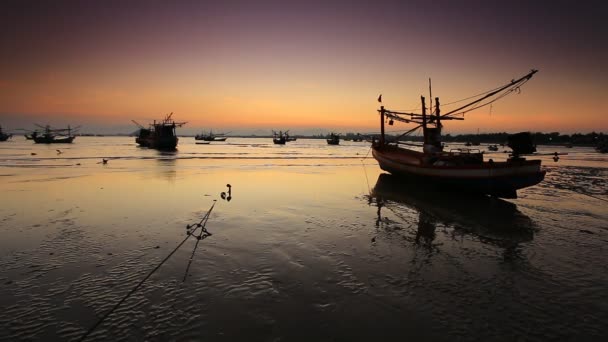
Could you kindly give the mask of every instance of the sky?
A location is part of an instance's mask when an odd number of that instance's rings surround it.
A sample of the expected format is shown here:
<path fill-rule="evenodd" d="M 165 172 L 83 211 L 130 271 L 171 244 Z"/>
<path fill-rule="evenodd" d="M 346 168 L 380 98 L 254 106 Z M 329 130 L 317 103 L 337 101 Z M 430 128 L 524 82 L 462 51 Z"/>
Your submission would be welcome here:
<path fill-rule="evenodd" d="M 428 98 L 430 77 L 433 95 L 446 104 L 496 87 L 536 69 L 540 70 L 519 92 L 465 116 L 465 121 L 449 121 L 443 133 L 504 132 L 528 131 L 574 133 L 607 132 L 608 48 L 606 41 L 608 6 L 596 1 L 355 1 L 154 1 L 60 1 L 3 0 L 0 4 L 0 124 L 5 129 L 34 128 L 34 123 L 61 126 L 82 125 L 82 133 L 126 133 L 138 128 L 130 120 L 146 124 L 173 111 L 175 120 L 188 122 L 178 133 L 191 134 L 204 130 L 267 134 L 273 129 L 290 129 L 291 134 L 310 134 L 328 131 L 351 132 L 379 132 L 378 95 L 382 93 L 383 105 L 394 110 L 419 109 L 421 94 Z M 407 130 L 407 124 L 390 129 Z"/>

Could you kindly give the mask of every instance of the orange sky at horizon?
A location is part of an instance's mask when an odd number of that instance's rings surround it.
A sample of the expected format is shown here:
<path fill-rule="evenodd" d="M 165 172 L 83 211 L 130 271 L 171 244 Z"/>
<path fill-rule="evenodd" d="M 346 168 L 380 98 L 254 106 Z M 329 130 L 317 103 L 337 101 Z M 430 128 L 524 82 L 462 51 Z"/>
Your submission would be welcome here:
<path fill-rule="evenodd" d="M 398 110 L 419 108 L 420 95 L 428 96 L 428 78 L 433 80 L 433 94 L 446 103 L 497 87 L 523 75 L 533 68 L 541 70 L 520 91 L 493 104 L 468 114 L 465 121 L 451 121 L 443 131 L 451 134 L 508 131 L 575 132 L 608 131 L 603 95 L 608 88 L 606 48 L 588 44 L 597 33 L 587 25 L 593 9 L 572 8 L 566 5 L 554 5 L 540 23 L 537 17 L 522 15 L 521 8 L 493 4 L 481 9 L 489 18 L 471 22 L 459 6 L 389 2 L 382 8 L 354 1 L 348 11 L 337 5 L 316 3 L 289 5 L 273 3 L 253 5 L 239 1 L 222 4 L 179 2 L 174 5 L 159 2 L 145 7 L 141 4 L 106 6 L 102 3 L 77 4 L 59 1 L 57 8 L 42 4 L 15 8 L 7 23 L 8 43 L 0 46 L 2 54 L 9 57 L 0 62 L 0 124 L 26 126 L 35 118 L 86 125 L 91 132 L 108 125 L 132 128 L 131 119 L 145 124 L 172 111 L 177 121 L 188 121 L 187 129 L 214 128 L 227 130 L 243 128 L 307 130 L 311 129 L 379 131 L 376 96 L 383 94 L 383 104 L 388 108 Z M 382 11 L 389 20 L 383 25 L 375 25 L 370 9 Z M 437 15 L 443 19 L 431 31 L 425 23 Z M 501 24 L 515 20 L 519 26 L 503 29 Z M 395 129 L 408 129 L 404 124 Z M 567 31 L 561 26 L 570 23 Z"/>

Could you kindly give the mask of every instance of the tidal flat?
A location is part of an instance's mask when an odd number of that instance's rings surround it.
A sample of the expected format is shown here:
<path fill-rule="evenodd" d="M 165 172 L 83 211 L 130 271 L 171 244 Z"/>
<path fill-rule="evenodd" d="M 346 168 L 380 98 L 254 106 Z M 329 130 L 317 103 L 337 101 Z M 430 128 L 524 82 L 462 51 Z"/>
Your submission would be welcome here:
<path fill-rule="evenodd" d="M 160 152 L 136 147 L 131 137 L 79 137 L 69 146 L 41 146 L 19 139 L 0 145 L 0 339 L 4 341 L 79 341 L 95 324 L 86 341 L 128 340 L 165 341 L 305 341 L 400 340 L 404 338 L 445 341 L 492 340 L 506 341 L 597 340 L 608 337 L 608 223 L 608 157 L 583 147 L 569 148 L 558 163 L 542 156 L 547 175 L 541 184 L 519 191 L 519 199 L 507 200 L 464 196 L 429 189 L 420 184 L 408 186 L 379 169 L 366 143 L 344 142 L 339 146 L 328 146 L 324 140 L 302 140 L 275 147 L 269 139 L 229 138 L 224 144 L 196 145 L 193 138 L 181 137 L 177 152 Z M 211 235 L 199 240 L 186 234 L 187 227 L 200 222 L 214 205 L 204 226 Z M 157 269 L 153 270 L 186 238 L 186 242 Z M 560 147 L 540 146 L 540 152 L 552 152 Z"/>

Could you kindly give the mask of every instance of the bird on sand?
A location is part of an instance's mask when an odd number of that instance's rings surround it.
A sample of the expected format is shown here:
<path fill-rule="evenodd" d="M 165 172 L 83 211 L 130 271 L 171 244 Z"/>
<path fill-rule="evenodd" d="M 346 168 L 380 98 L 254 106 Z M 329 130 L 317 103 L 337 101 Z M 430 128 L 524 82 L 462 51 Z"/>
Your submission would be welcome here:
<path fill-rule="evenodd" d="M 62 154 L 63 152 L 61 150 L 57 149 L 56 152 L 57 150 L 57 154 Z"/>

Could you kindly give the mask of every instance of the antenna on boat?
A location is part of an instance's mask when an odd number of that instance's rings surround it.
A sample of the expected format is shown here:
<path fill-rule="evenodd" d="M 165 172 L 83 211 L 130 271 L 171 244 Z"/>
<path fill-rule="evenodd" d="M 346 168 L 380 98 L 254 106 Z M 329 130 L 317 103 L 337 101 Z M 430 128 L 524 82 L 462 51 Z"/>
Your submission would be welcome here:
<path fill-rule="evenodd" d="M 433 112 L 433 107 L 432 98 L 433 100 L 432 93 L 431 79 L 429 76 L 429 93 L 430 111 L 431 116 Z"/>

